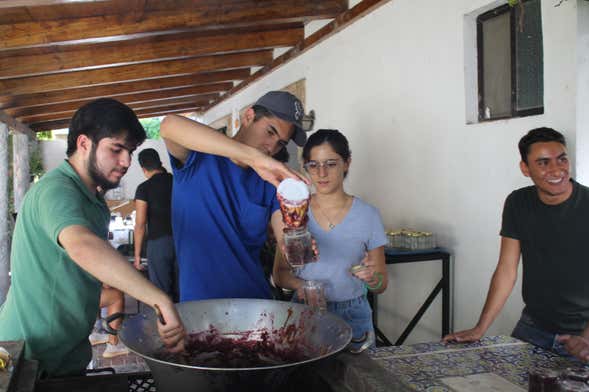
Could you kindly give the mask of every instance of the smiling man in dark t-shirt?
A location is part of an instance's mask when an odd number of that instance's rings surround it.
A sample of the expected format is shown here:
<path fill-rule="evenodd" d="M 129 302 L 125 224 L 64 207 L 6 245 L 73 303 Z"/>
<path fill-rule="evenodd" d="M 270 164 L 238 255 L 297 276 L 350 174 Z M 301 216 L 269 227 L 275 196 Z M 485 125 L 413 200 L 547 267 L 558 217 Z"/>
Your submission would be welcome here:
<path fill-rule="evenodd" d="M 570 166 L 564 136 L 551 128 L 538 128 L 532 130 L 519 141 L 519 148 L 521 156 L 520 168 L 523 174 L 531 179 L 535 185 L 519 189 L 511 193 L 505 202 L 501 232 L 501 245 L 499 261 L 492 279 L 484 308 L 477 324 L 474 328 L 448 335 L 443 340 L 461 342 L 478 340 L 482 337 L 503 307 L 515 284 L 520 256 L 523 264 L 523 278 L 522 293 L 525 307 L 512 335 L 536 345 L 566 355 L 562 342 L 570 352 L 577 355 L 574 348 L 582 337 L 558 336 L 564 334 L 581 335 L 589 319 L 589 286 L 586 281 L 589 274 L 589 263 L 584 243 L 589 237 L 589 189 L 570 178 Z"/>

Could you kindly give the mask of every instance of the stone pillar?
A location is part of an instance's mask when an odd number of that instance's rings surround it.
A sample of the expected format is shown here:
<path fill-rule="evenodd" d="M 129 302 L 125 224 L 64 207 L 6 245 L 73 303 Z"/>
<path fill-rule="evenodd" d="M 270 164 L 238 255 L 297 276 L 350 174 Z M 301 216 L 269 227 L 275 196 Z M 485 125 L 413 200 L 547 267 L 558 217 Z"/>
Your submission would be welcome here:
<path fill-rule="evenodd" d="M 29 139 L 27 135 L 19 132 L 13 132 L 13 188 L 14 206 L 15 212 L 19 212 L 21 204 L 30 184 L 30 169 L 29 165 L 30 157 Z"/>
<path fill-rule="evenodd" d="M 8 126 L 0 121 L 0 303 L 4 302 L 9 285 L 9 229 L 8 192 Z"/>

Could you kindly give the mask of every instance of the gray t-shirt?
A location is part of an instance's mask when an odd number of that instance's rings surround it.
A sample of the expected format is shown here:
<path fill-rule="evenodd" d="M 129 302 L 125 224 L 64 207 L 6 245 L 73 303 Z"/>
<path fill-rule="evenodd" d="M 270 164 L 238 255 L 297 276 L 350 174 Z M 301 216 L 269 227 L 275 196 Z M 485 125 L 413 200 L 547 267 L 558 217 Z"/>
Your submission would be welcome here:
<path fill-rule="evenodd" d="M 319 260 L 314 263 L 307 264 L 299 271 L 298 276 L 305 280 L 318 280 L 326 283 L 326 296 L 328 301 L 343 301 L 355 298 L 365 293 L 365 287 L 362 281 L 351 274 L 349 270 L 352 266 L 360 263 L 365 256 L 365 252 L 385 245 L 387 241 L 381 218 L 377 209 L 354 196 L 352 205 L 342 222 L 335 226 L 332 230 L 326 231 L 317 224 L 311 208 L 309 212 L 308 228 L 315 239 L 319 250 Z"/>

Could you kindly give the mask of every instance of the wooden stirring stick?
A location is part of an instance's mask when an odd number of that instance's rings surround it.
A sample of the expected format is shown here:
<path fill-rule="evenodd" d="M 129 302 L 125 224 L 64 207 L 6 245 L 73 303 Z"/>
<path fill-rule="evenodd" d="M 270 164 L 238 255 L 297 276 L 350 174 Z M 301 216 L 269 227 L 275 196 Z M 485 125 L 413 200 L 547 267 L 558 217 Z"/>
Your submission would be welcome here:
<path fill-rule="evenodd" d="M 158 305 L 156 304 L 153 305 L 157 317 L 162 325 L 166 325 L 166 321 L 164 319 L 160 309 Z"/>

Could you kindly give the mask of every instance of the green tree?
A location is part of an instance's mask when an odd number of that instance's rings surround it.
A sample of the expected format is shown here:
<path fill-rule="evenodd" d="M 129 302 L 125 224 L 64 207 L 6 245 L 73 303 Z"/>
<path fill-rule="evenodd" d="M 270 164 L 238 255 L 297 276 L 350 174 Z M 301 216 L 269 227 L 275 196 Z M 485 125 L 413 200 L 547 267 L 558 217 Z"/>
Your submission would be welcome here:
<path fill-rule="evenodd" d="M 30 149 L 30 153 L 29 166 L 30 174 L 34 179 L 35 182 L 45 174 L 45 170 L 43 165 L 43 161 L 41 148 L 39 143 L 35 143 L 33 148 Z"/>
<path fill-rule="evenodd" d="M 156 140 L 160 139 L 160 126 L 161 120 L 158 118 L 149 118 L 145 119 L 141 119 L 139 120 L 146 132 L 147 136 L 148 139 L 152 139 Z"/>
<path fill-rule="evenodd" d="M 50 129 L 49 131 L 41 131 L 36 133 L 37 140 L 53 140 L 53 133 Z"/>

